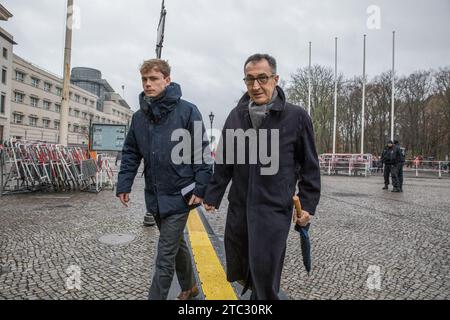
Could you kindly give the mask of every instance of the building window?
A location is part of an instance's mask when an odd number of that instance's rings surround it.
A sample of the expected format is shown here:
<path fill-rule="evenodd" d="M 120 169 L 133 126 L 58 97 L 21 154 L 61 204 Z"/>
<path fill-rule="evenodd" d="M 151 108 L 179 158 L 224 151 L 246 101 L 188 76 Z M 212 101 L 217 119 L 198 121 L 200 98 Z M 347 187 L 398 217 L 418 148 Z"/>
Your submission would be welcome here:
<path fill-rule="evenodd" d="M 37 126 L 37 120 L 39 120 L 35 117 L 31 117 L 30 115 L 29 120 L 29 125 L 35 127 Z"/>
<path fill-rule="evenodd" d="M 15 77 L 16 81 L 23 82 L 24 82 L 24 80 L 25 74 L 23 72 L 17 71 L 15 73 Z"/>
<path fill-rule="evenodd" d="M 88 98 L 87 100 L 87 98 L 83 98 L 83 104 L 86 105 L 87 105 Z"/>
<path fill-rule="evenodd" d="M 76 102 L 80 102 L 80 96 L 79 95 L 75 95 L 75 100 Z"/>
<path fill-rule="evenodd" d="M 78 118 L 80 115 L 80 111 L 79 110 L 75 110 L 74 112 L 74 116 Z"/>
<path fill-rule="evenodd" d="M 102 123 L 105 123 L 105 118 L 102 118 Z"/>
<path fill-rule="evenodd" d="M 52 91 L 51 90 L 52 85 L 49 83 L 48 82 L 44 82 L 44 91 L 48 92 Z"/>
<path fill-rule="evenodd" d="M 18 103 L 23 103 L 24 98 L 24 94 L 17 92 L 15 92 L 15 94 L 14 101 Z"/>
<path fill-rule="evenodd" d="M 50 120 L 46 119 L 43 119 L 43 127 L 45 128 L 49 128 L 50 124 Z"/>
<path fill-rule="evenodd" d="M 6 59 L 8 59 L 8 49 L 7 48 L 3 48 L 3 57 Z"/>
<path fill-rule="evenodd" d="M 40 80 L 34 77 L 31 77 L 31 84 L 32 86 L 37 88 L 39 85 Z"/>
<path fill-rule="evenodd" d="M 55 119 L 54 124 L 54 129 L 59 129 L 59 121 L 56 121 Z"/>
<path fill-rule="evenodd" d="M 49 101 L 44 100 L 43 103 L 43 108 L 46 110 L 50 110 L 50 108 L 51 102 Z"/>
<path fill-rule="evenodd" d="M 5 112 L 5 108 L 6 94 L 4 93 L 2 93 L 0 99 L 0 114 L 4 114 Z"/>
<path fill-rule="evenodd" d="M 87 114 L 88 113 L 84 112 L 83 111 L 82 116 L 83 119 L 87 119 Z"/>
<path fill-rule="evenodd" d="M 6 85 L 7 83 L 7 70 L 4 66 L 2 69 L 2 74 L 1 79 L 2 83 Z"/>
<path fill-rule="evenodd" d="M 55 104 L 55 112 L 60 113 L 61 109 L 61 105 L 59 104 Z"/>
<path fill-rule="evenodd" d="M 33 107 L 38 107 L 38 103 L 39 99 L 34 97 L 30 97 L 30 105 Z"/>
<path fill-rule="evenodd" d="M 73 125 L 73 131 L 77 133 L 79 132 L 79 126 L 77 125 Z"/>
<path fill-rule="evenodd" d="M 62 96 L 62 88 L 58 87 L 56 87 L 56 93 L 58 96 Z"/>
<path fill-rule="evenodd" d="M 18 124 L 22 124 L 23 115 L 15 113 L 13 115 L 13 123 Z"/>

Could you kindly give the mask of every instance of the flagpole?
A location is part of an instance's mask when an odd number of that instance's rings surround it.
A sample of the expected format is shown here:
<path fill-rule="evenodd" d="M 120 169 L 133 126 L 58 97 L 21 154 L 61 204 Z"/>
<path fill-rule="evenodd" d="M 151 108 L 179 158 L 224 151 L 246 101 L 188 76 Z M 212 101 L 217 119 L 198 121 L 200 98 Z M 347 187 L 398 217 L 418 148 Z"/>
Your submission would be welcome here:
<path fill-rule="evenodd" d="M 64 66 L 63 73 L 63 82 L 62 97 L 60 114 L 59 135 L 59 144 L 66 146 L 68 145 L 68 128 L 69 106 L 70 77 L 71 63 L 72 37 L 72 25 L 68 25 L 73 21 L 73 0 L 68 0 L 67 3 L 66 29 L 65 34 Z"/>
<path fill-rule="evenodd" d="M 391 78 L 392 87 L 391 94 L 392 92 L 391 103 L 391 140 L 394 140 L 394 120 L 395 116 L 394 109 L 394 102 L 395 92 L 394 94 L 395 86 L 395 37 L 395 31 L 393 31 L 392 48 L 392 71 L 391 75 L 392 79 Z"/>
<path fill-rule="evenodd" d="M 366 35 L 364 35 L 363 46 L 363 74 L 362 95 L 362 105 L 361 132 L 361 154 L 364 154 L 364 140 L 365 120 L 365 98 L 366 78 Z"/>
<path fill-rule="evenodd" d="M 157 34 L 156 54 L 156 57 L 161 60 L 164 37 L 165 25 L 165 19 L 167 12 L 165 8 L 165 5 L 164 0 L 162 0 L 162 3 L 160 16 L 160 20 L 158 25 Z"/>
<path fill-rule="evenodd" d="M 337 153 L 336 152 L 336 126 L 337 114 L 336 116 L 337 110 L 337 39 L 339 38 L 335 37 L 335 83 L 334 102 L 334 112 L 333 131 L 333 154 Z"/>
<path fill-rule="evenodd" d="M 309 61 L 308 78 L 308 114 L 311 115 L 311 40 L 309 43 Z"/>

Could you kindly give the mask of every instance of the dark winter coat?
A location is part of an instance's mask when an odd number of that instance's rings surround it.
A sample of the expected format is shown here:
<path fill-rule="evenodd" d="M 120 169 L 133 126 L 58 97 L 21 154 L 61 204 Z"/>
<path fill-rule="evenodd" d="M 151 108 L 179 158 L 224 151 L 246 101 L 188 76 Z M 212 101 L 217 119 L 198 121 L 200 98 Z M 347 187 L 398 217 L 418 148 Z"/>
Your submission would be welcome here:
<path fill-rule="evenodd" d="M 401 162 L 401 153 L 399 149 L 394 144 L 391 148 L 387 147 L 383 150 L 382 157 L 382 162 L 387 165 L 395 165 Z"/>
<path fill-rule="evenodd" d="M 122 151 L 122 160 L 118 180 L 116 194 L 123 193 L 130 193 L 132 185 L 143 157 L 144 160 L 145 186 L 145 201 L 148 212 L 158 213 L 163 217 L 168 215 L 188 212 L 189 208 L 181 195 L 181 189 L 195 182 L 194 194 L 203 198 L 207 185 L 212 173 L 212 165 L 204 162 L 200 164 L 194 164 L 193 157 L 196 152 L 202 152 L 209 146 L 207 141 L 194 145 L 194 122 L 202 120 L 201 114 L 195 105 L 181 99 L 181 87 L 175 83 L 171 83 L 165 90 L 161 97 L 149 103 L 144 98 L 144 92 L 140 96 L 140 110 L 133 115 L 131 124 Z M 188 129 L 192 138 L 192 162 L 187 164 L 174 164 L 171 157 L 172 149 L 181 141 L 171 141 L 172 132 L 177 129 Z M 203 123 L 201 122 L 202 133 L 206 132 Z M 201 150 L 197 150 L 197 146 L 201 146 Z"/>
<path fill-rule="evenodd" d="M 259 299 L 278 299 L 278 294 L 286 247 L 286 242 L 291 224 L 293 205 L 293 198 L 298 181 L 299 195 L 304 209 L 313 215 L 319 202 L 321 185 L 319 164 L 314 139 L 313 126 L 310 118 L 303 108 L 287 103 L 283 90 L 277 86 L 278 96 L 258 131 L 265 129 L 279 129 L 279 150 L 272 150 L 279 155 L 279 171 L 274 175 L 261 175 L 260 170 L 263 166 L 258 159 L 258 164 L 215 164 L 213 176 L 208 186 L 204 202 L 218 208 L 231 179 L 232 182 L 228 196 L 229 204 L 225 232 L 225 240 L 227 279 L 231 282 L 241 280 L 246 281 L 250 279 Z M 242 129 L 246 131 L 252 127 L 249 111 L 249 96 L 247 92 L 232 111 L 225 122 L 221 145 L 226 146 L 226 129 Z M 248 159 L 249 151 L 247 142 L 246 149 L 246 159 Z M 226 160 L 226 148 L 223 153 Z"/>

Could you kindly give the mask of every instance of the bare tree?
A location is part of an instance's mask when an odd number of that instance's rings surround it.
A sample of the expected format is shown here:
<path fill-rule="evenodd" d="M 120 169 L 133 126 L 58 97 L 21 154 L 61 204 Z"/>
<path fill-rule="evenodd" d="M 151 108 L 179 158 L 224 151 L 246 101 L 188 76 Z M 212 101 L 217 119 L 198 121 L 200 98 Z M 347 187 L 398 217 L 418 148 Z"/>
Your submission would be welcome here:
<path fill-rule="evenodd" d="M 408 76 L 401 78 L 398 82 L 399 94 L 401 101 L 397 110 L 397 125 L 398 133 L 402 132 L 402 139 L 405 146 L 412 151 L 413 155 L 418 154 L 423 155 L 427 153 L 426 146 L 428 139 L 427 127 L 429 123 L 429 115 L 427 112 L 427 104 L 432 92 L 432 77 L 430 71 L 416 71 Z"/>
<path fill-rule="evenodd" d="M 407 150 L 407 157 L 411 158 L 416 155 L 422 155 L 441 159 L 450 152 L 450 67 L 445 67 L 436 72 L 430 71 L 418 71 L 396 79 L 395 137 Z M 376 76 L 366 84 L 366 102 L 364 151 L 379 155 L 390 137 L 391 97 L 391 71 Z M 356 77 L 344 80 L 341 74 L 338 81 L 337 148 L 337 152 L 355 153 L 360 152 L 362 88 L 362 77 Z M 332 152 L 334 86 L 334 71 L 330 68 L 315 64 L 312 68 L 311 77 L 312 88 L 311 101 L 311 115 L 315 128 L 317 145 L 319 153 Z M 308 103 L 308 68 L 300 68 L 292 75 L 286 89 L 290 101 L 305 107 Z"/>
<path fill-rule="evenodd" d="M 447 144 L 442 152 L 448 156 L 450 152 L 450 66 L 446 66 L 448 67 L 442 68 L 437 72 L 436 72 L 434 76 L 435 80 L 435 93 L 439 96 L 441 103 L 443 111 L 444 116 L 446 120 L 446 127 L 444 130 L 444 134 L 446 133 Z"/>
<path fill-rule="evenodd" d="M 333 115 L 334 83 L 334 73 L 332 69 L 318 65 L 314 65 L 311 69 L 311 116 L 315 128 L 317 148 L 320 153 L 331 152 L 332 148 Z M 291 79 L 287 91 L 289 100 L 304 107 L 308 105 L 308 68 L 306 67 L 297 70 L 295 74 L 291 75 Z M 342 85 L 342 74 L 338 78 L 338 92 Z"/>

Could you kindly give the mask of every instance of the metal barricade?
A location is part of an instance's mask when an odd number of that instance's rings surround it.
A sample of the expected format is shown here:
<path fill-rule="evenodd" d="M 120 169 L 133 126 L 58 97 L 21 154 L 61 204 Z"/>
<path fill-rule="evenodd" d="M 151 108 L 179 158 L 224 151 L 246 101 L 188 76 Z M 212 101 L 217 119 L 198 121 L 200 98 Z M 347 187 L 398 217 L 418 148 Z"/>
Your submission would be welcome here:
<path fill-rule="evenodd" d="M 413 160 L 406 160 L 404 165 L 403 172 L 412 176 L 417 177 L 437 177 L 439 178 L 450 177 L 450 161 L 432 161 L 415 159 Z"/>
<path fill-rule="evenodd" d="M 78 147 L 65 147 L 60 145 L 17 141 L 12 140 L 6 142 L 1 151 L 0 164 L 3 157 L 3 162 L 0 167 L 3 171 L 0 175 L 2 179 L 1 188 L 1 194 L 18 192 L 41 191 L 62 191 L 79 190 L 84 191 L 91 190 L 94 185 L 97 192 L 107 184 L 114 186 L 114 177 L 108 161 L 101 166 L 97 166 L 95 159 L 88 159 L 88 155 L 86 151 Z M 104 175 L 108 175 L 108 179 L 104 179 L 105 183 L 102 182 L 98 183 L 99 177 L 102 181 Z"/>
<path fill-rule="evenodd" d="M 350 176 L 355 176 L 360 175 L 367 176 L 371 174 L 372 154 L 321 154 L 319 157 L 321 172 L 330 175 L 335 175 L 344 174 Z"/>

